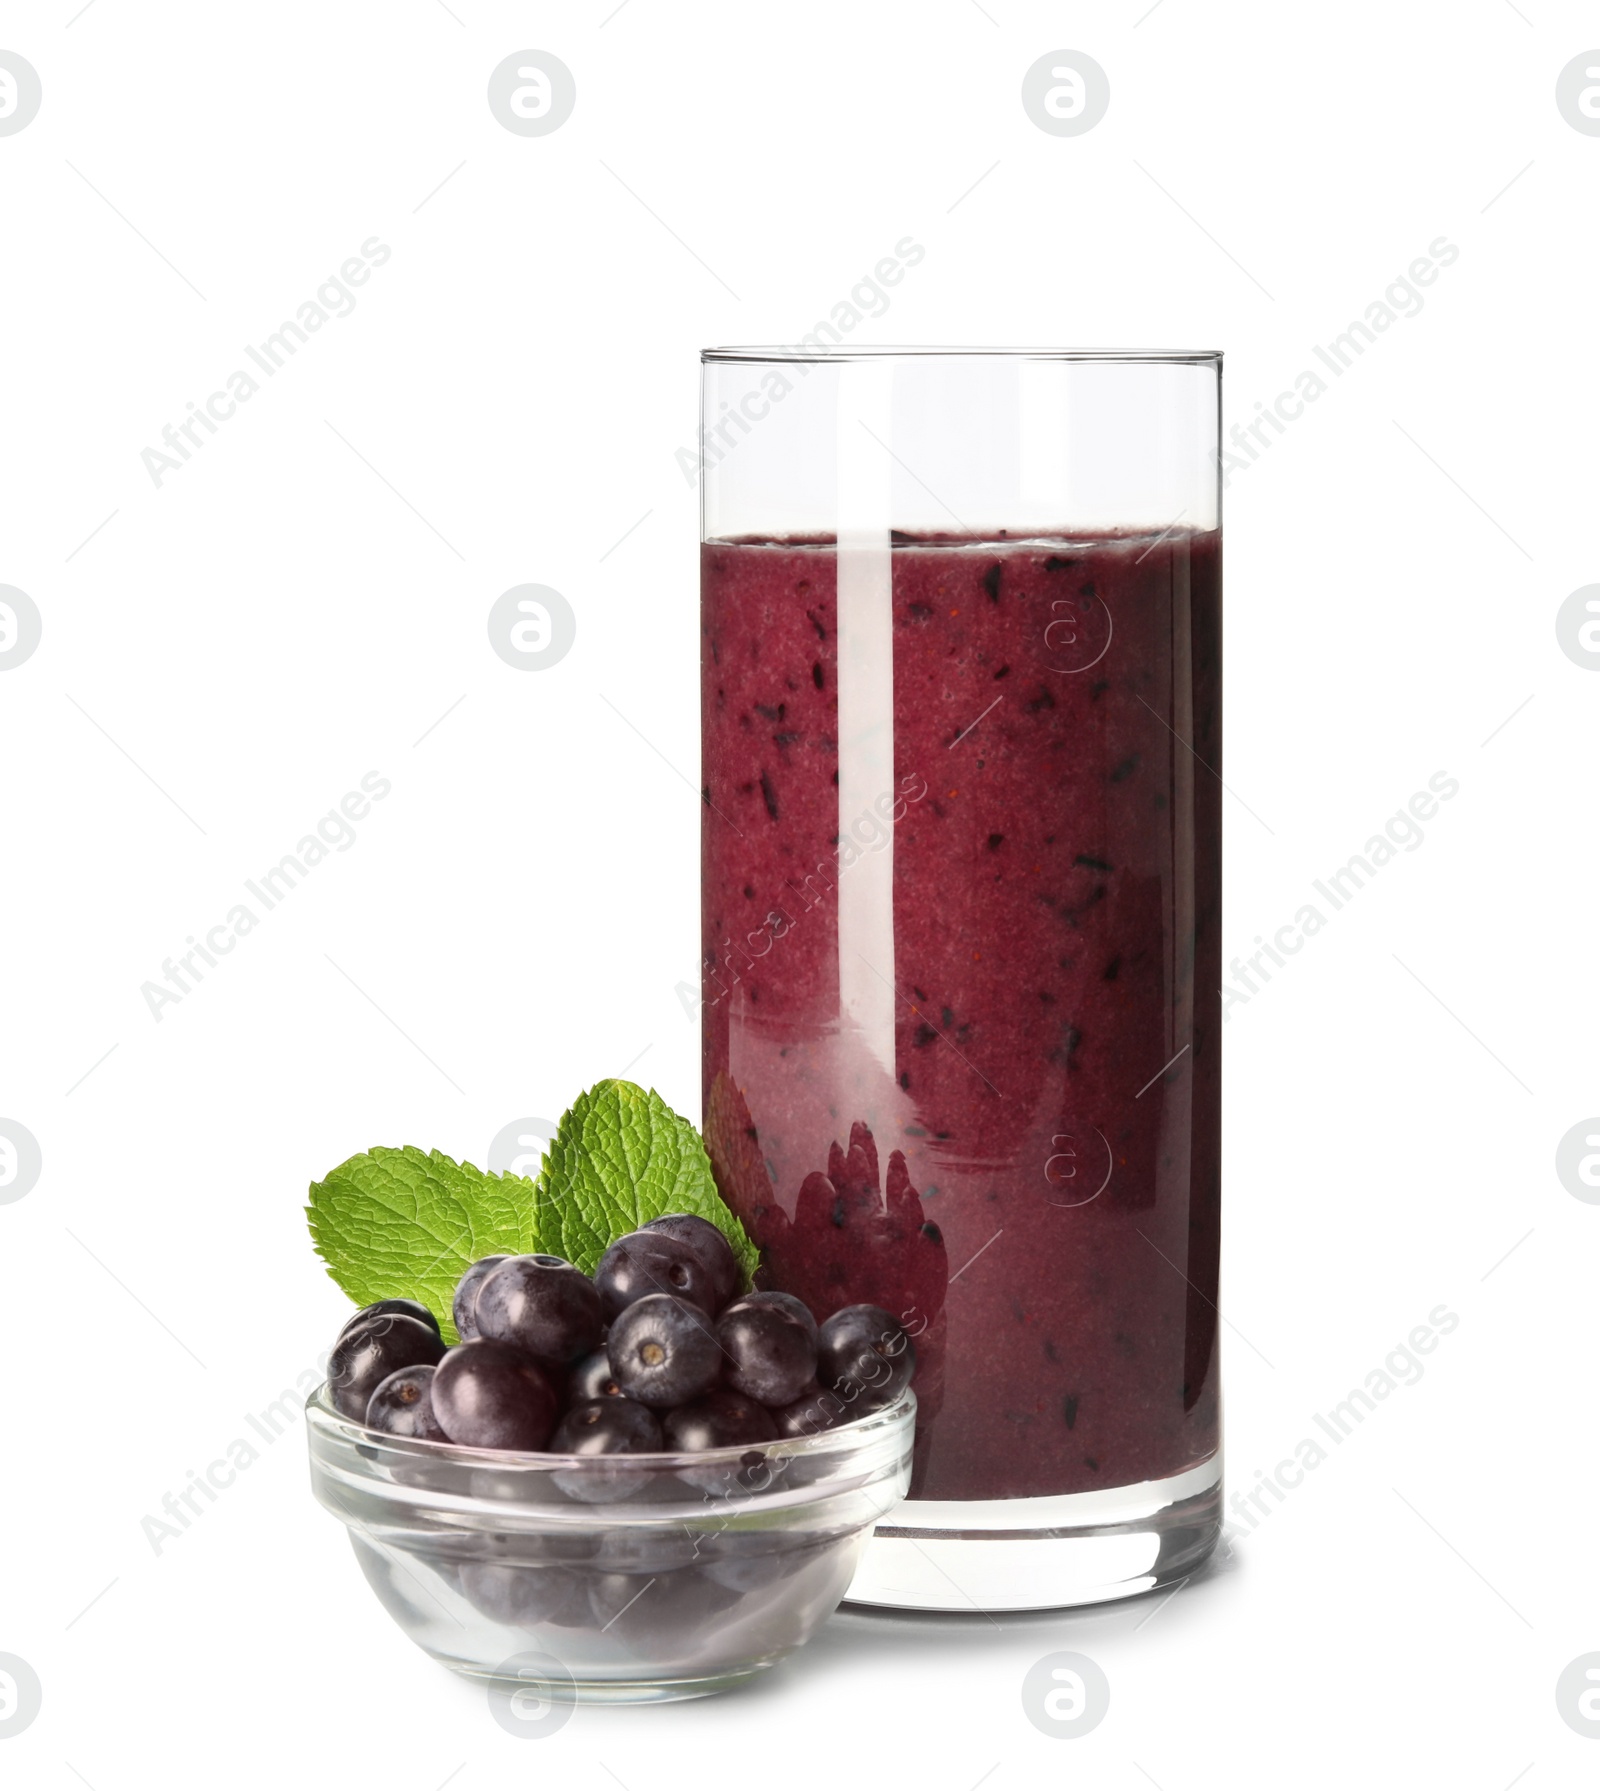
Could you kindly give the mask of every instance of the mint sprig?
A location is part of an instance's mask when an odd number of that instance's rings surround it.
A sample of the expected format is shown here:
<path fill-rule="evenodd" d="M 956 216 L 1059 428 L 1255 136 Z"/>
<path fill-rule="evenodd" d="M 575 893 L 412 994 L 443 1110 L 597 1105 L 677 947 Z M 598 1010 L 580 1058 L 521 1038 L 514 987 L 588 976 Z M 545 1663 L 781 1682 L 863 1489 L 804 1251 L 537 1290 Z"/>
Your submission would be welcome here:
<path fill-rule="evenodd" d="M 657 1094 L 625 1081 L 609 1080 L 581 1095 L 562 1119 L 541 1167 L 535 1221 L 541 1248 L 562 1256 L 590 1275 L 611 1241 L 668 1212 L 693 1213 L 715 1223 L 727 1238 L 746 1278 L 754 1273 L 759 1253 L 718 1193 L 707 1153 L 694 1124 L 675 1113 Z"/>
<path fill-rule="evenodd" d="M 757 1265 L 758 1251 L 718 1194 L 707 1154 L 696 1129 L 650 1090 L 612 1079 L 581 1095 L 563 1117 L 536 1180 L 488 1173 L 437 1152 L 382 1146 L 348 1159 L 311 1187 L 307 1216 L 314 1244 L 330 1275 L 359 1307 L 393 1296 L 418 1299 L 437 1316 L 447 1343 L 458 1341 L 449 1315 L 454 1287 L 469 1264 L 488 1254 L 552 1253 L 591 1275 L 605 1249 L 616 1238 L 668 1212 L 693 1212 L 717 1225 L 727 1237 L 747 1280 Z"/>
<path fill-rule="evenodd" d="M 528 1254 L 541 1249 L 533 1227 L 534 1188 L 526 1178 L 510 1175 L 495 1176 L 439 1153 L 410 1147 L 379 1147 L 351 1158 L 311 1186 L 307 1216 L 315 1248 L 327 1264 L 329 1274 L 359 1307 L 384 1298 L 405 1297 L 419 1300 L 437 1316 L 447 1343 L 458 1341 L 450 1317 L 454 1287 L 470 1264 L 486 1254 Z"/>

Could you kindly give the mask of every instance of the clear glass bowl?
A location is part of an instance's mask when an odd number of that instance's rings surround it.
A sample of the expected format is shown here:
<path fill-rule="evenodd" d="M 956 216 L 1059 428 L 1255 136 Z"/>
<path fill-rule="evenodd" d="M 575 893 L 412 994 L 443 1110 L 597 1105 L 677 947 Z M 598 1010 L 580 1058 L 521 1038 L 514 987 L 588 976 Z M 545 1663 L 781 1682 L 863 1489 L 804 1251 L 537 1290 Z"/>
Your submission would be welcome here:
<path fill-rule="evenodd" d="M 333 1408 L 324 1385 L 306 1402 L 312 1483 L 319 1502 L 347 1525 L 357 1560 L 380 1601 L 408 1636 L 440 1663 L 507 1689 L 527 1684 L 526 1656 L 545 1660 L 539 1672 L 553 1701 L 641 1702 L 697 1696 L 731 1687 L 769 1668 L 809 1639 L 842 1599 L 872 1526 L 905 1495 L 909 1482 L 915 1399 L 909 1391 L 887 1409 L 818 1436 L 704 1453 L 590 1457 L 502 1453 L 391 1437 L 346 1419 Z"/>

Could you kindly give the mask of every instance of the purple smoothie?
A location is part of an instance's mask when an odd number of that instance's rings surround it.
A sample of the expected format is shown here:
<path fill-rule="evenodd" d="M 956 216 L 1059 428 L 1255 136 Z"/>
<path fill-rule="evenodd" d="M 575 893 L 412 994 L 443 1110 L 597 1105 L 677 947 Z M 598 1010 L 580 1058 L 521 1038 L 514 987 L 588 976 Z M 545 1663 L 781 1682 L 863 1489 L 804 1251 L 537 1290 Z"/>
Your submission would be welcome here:
<path fill-rule="evenodd" d="M 1220 558 L 1214 533 L 965 542 L 892 538 L 893 768 L 870 805 L 841 814 L 837 557 L 831 541 L 710 541 L 703 550 L 703 930 L 706 1135 L 721 1189 L 764 1250 L 763 1281 L 802 1296 L 820 1318 L 857 1300 L 885 1306 L 918 1336 L 920 1421 L 914 1498 L 1012 1498 L 1115 1487 L 1183 1472 L 1215 1451 L 1220 1054 Z M 892 956 L 866 968 L 884 984 L 893 1037 L 872 1046 L 841 1004 L 840 912 L 872 886 L 892 905 Z"/>

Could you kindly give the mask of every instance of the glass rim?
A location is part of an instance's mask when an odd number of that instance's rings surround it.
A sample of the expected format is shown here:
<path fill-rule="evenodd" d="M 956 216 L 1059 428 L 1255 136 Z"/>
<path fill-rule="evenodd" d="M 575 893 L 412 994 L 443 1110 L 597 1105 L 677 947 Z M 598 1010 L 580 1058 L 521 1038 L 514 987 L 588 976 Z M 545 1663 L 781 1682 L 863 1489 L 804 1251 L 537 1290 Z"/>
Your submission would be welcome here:
<path fill-rule="evenodd" d="M 1224 351 L 1217 349 L 1180 349 L 907 345 L 812 347 L 797 345 L 708 346 L 700 351 L 702 364 L 745 363 L 798 363 L 863 362 L 943 358 L 1007 358 L 1022 361 L 1042 361 L 1221 366 Z"/>
<path fill-rule="evenodd" d="M 889 1404 L 825 1431 L 693 1452 L 662 1451 L 599 1455 L 576 1455 L 547 1451 L 500 1450 L 400 1436 L 376 1430 L 339 1412 L 332 1402 L 329 1384 L 325 1380 L 307 1396 L 305 1407 L 310 1433 L 336 1437 L 369 1452 L 367 1459 L 375 1461 L 378 1448 L 423 1462 L 448 1463 L 479 1469 L 492 1468 L 504 1473 L 557 1471 L 593 1475 L 615 1470 L 619 1463 L 653 1474 L 671 1474 L 679 1467 L 702 1468 L 737 1467 L 748 1452 L 759 1449 L 766 1457 L 803 1457 L 839 1451 L 854 1452 L 909 1428 L 916 1415 L 914 1390 L 906 1388 Z"/>

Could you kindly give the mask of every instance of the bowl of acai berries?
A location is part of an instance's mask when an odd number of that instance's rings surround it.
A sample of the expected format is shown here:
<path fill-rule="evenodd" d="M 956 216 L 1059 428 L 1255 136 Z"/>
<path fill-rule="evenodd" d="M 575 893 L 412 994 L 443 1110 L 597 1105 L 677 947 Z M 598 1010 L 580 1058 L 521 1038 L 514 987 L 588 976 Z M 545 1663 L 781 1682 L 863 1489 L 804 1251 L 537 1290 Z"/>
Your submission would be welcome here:
<path fill-rule="evenodd" d="M 471 1264 L 455 1288 L 450 1319 L 459 1342 L 447 1344 L 435 1315 L 416 1299 L 382 1299 L 354 1314 L 330 1352 L 328 1380 L 307 1403 L 313 1486 L 321 1503 L 344 1522 L 368 1583 L 405 1633 L 439 1662 L 501 1687 L 540 1679 L 550 1700 L 626 1702 L 691 1697 L 741 1684 L 806 1642 L 843 1598 L 871 1529 L 907 1492 L 915 1412 L 913 1343 L 893 1316 L 874 1306 L 847 1306 L 819 1323 L 801 1300 L 780 1291 L 741 1291 L 743 1274 L 721 1230 L 697 1215 L 671 1213 L 611 1242 L 590 1277 L 557 1255 L 491 1256 Z"/>

